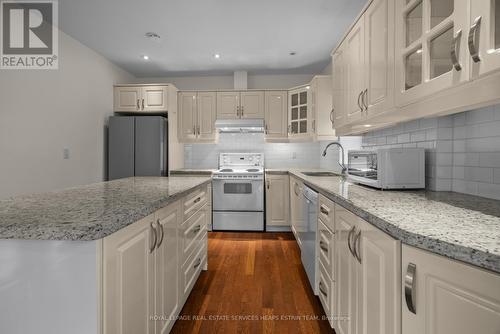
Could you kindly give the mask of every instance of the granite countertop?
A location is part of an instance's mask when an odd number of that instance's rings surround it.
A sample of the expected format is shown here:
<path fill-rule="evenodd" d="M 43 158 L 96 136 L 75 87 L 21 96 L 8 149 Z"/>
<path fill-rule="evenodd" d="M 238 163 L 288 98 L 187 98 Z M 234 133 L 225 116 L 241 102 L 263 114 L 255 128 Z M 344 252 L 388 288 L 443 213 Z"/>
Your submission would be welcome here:
<path fill-rule="evenodd" d="M 461 261 L 500 273 L 500 201 L 481 197 L 451 192 L 415 191 L 382 191 L 358 185 L 353 184 L 340 177 L 310 177 L 303 174 L 301 170 L 283 168 L 270 170 L 277 173 L 286 171 L 302 180 L 305 184 L 397 239 L 406 244 L 457 260 Z"/>
<path fill-rule="evenodd" d="M 84 241 L 101 239 L 151 214 L 161 208 L 185 195 L 197 187 L 211 182 L 211 177 L 179 177 L 134 177 L 93 184 L 52 192 L 20 196 L 0 201 L 0 239 L 67 240 L 80 240 Z"/>

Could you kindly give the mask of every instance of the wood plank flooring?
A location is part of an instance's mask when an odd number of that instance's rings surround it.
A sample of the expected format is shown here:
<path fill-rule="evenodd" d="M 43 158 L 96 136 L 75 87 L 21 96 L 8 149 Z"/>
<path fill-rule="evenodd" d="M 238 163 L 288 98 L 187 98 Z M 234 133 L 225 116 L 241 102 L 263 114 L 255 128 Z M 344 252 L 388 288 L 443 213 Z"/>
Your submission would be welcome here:
<path fill-rule="evenodd" d="M 210 232 L 208 239 L 208 271 L 202 272 L 171 333 L 284 333 L 288 334 L 299 333 L 334 333 L 325 317 L 320 301 L 313 293 L 300 260 L 300 251 L 292 233 L 244 233 Z"/>

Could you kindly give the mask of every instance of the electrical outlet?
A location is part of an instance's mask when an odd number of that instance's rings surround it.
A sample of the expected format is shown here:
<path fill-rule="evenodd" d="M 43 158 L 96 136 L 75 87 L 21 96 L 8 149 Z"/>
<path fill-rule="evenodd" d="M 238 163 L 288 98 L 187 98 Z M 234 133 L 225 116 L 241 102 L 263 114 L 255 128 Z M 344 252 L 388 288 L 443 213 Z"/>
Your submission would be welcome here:
<path fill-rule="evenodd" d="M 65 160 L 70 158 L 70 152 L 69 148 L 64 148 L 63 151 L 63 159 L 65 159 Z"/>

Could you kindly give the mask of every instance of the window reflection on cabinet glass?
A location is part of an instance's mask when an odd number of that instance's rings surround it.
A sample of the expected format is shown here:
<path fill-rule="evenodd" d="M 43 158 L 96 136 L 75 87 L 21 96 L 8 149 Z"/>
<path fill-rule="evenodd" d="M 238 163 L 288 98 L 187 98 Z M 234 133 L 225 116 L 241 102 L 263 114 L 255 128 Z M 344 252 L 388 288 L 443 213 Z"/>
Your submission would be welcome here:
<path fill-rule="evenodd" d="M 298 108 L 292 108 L 292 114 L 291 116 L 292 120 L 297 120 L 299 118 L 298 115 Z"/>
<path fill-rule="evenodd" d="M 300 95 L 300 104 L 306 104 L 307 102 L 307 91 L 303 91 L 305 92 L 301 92 Z"/>
<path fill-rule="evenodd" d="M 437 25 L 452 14 L 454 10 L 454 0 L 431 0 L 431 28 Z"/>
<path fill-rule="evenodd" d="M 298 94 L 293 94 L 291 97 L 291 102 L 292 106 L 294 106 L 298 105 Z"/>
<path fill-rule="evenodd" d="M 294 134 L 298 133 L 298 122 L 292 122 L 291 125 L 291 133 L 295 133 Z"/>
<path fill-rule="evenodd" d="M 418 85 L 422 83 L 422 51 L 420 47 L 419 49 L 408 55 L 405 60 L 405 89 L 407 90 Z"/>
<path fill-rule="evenodd" d="M 494 16 L 495 24 L 495 29 L 494 33 L 495 37 L 495 49 L 500 49 L 500 0 L 496 0 L 494 4 L 495 9 L 494 7 L 495 17 Z"/>
<path fill-rule="evenodd" d="M 307 121 L 301 121 L 300 124 L 300 133 L 307 133 Z"/>
<path fill-rule="evenodd" d="M 450 58 L 450 45 L 452 44 L 453 36 L 453 26 L 439 35 L 433 38 L 430 42 L 430 79 L 435 78 L 439 76 L 452 70 L 453 65 Z"/>
<path fill-rule="evenodd" d="M 408 12 L 406 16 L 406 44 L 407 46 L 419 38 L 422 34 L 422 2 L 421 2 Z"/>
<path fill-rule="evenodd" d="M 300 118 L 303 119 L 307 118 L 307 106 L 301 106 L 300 109 Z"/>

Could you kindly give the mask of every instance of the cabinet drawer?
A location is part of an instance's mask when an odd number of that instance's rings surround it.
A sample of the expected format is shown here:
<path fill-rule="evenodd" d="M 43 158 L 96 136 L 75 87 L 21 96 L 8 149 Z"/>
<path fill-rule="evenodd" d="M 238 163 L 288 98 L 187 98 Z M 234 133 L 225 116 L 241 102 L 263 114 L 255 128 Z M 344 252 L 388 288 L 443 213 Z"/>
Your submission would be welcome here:
<path fill-rule="evenodd" d="M 329 279 L 333 280 L 334 276 L 334 268 L 333 264 L 334 254 L 334 233 L 329 230 L 323 222 L 319 218 L 318 223 L 318 246 L 319 262 L 323 265 L 325 269 Z"/>
<path fill-rule="evenodd" d="M 207 222 L 207 213 L 205 209 L 203 209 L 194 214 L 189 220 L 184 223 L 181 229 L 182 237 L 182 264 L 186 261 L 189 255 L 197 248 L 197 244 L 199 243 L 200 237 L 206 234 Z"/>
<path fill-rule="evenodd" d="M 334 282 L 328 278 L 325 268 L 320 264 L 319 267 L 319 298 L 324 309 L 326 315 L 331 325 L 333 324 L 333 305 L 334 297 L 333 299 L 334 287 Z"/>
<path fill-rule="evenodd" d="M 334 223 L 334 210 L 335 204 L 324 196 L 320 194 L 319 199 L 319 209 L 318 216 L 331 231 L 334 231 L 335 228 Z"/>
<path fill-rule="evenodd" d="M 208 193 L 207 186 L 196 189 L 190 194 L 185 197 L 183 204 L 183 220 L 185 221 L 196 212 L 204 205 L 207 203 Z"/>
<path fill-rule="evenodd" d="M 207 244 L 202 242 L 198 245 L 202 246 L 196 252 L 191 255 L 186 263 L 182 267 L 181 273 L 182 287 L 182 292 L 185 300 L 194 285 L 199 274 L 206 264 L 207 258 Z M 206 232 L 204 236 L 205 237 L 201 239 L 206 239 Z"/>

